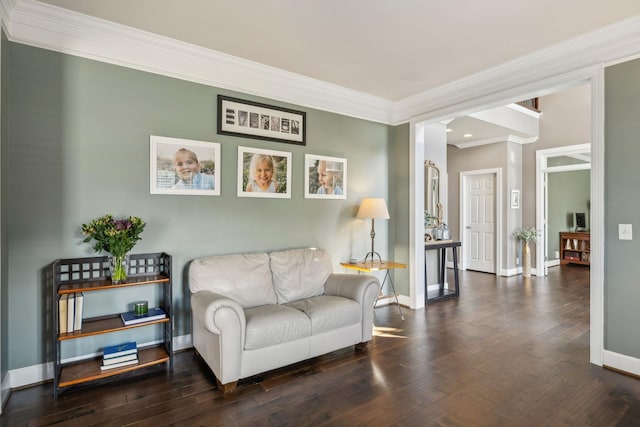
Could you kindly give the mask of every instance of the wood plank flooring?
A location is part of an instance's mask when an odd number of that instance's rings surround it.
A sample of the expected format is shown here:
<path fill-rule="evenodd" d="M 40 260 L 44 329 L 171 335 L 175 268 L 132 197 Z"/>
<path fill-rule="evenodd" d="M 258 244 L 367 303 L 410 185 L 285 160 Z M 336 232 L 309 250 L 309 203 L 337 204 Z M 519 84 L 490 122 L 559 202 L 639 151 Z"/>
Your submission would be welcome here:
<path fill-rule="evenodd" d="M 215 387 L 215 379 L 203 362 L 188 351 L 176 354 L 174 374 L 170 375 L 163 370 L 151 369 L 143 374 L 62 393 L 58 400 L 53 400 L 51 383 L 13 391 L 0 419 L 4 426 L 38 426 L 53 425 L 78 426 L 351 426 L 640 426 L 640 380 L 589 364 L 589 300 L 588 269 L 580 266 L 553 267 L 547 278 L 498 277 L 469 271 L 461 272 L 461 299 L 433 303 L 424 310 L 404 310 L 406 320 L 402 322 L 396 306 L 377 307 L 375 336 L 367 352 L 361 353 L 349 348 L 240 382 L 238 392 L 226 397 Z"/>

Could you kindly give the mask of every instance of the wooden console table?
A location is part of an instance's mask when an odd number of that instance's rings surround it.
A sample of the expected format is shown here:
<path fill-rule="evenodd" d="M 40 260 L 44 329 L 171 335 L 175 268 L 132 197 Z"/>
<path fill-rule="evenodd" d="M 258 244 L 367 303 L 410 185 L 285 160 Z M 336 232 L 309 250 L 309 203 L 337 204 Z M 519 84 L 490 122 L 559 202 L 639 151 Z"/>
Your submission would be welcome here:
<path fill-rule="evenodd" d="M 405 320 L 398 299 L 396 290 L 388 270 L 400 268 L 406 268 L 406 264 L 399 263 L 391 261 L 384 260 L 382 261 L 371 261 L 351 263 L 341 263 L 342 266 L 348 269 L 355 270 L 359 272 L 370 273 L 381 270 L 385 270 L 385 275 L 382 283 L 381 284 L 380 291 L 381 293 L 385 283 L 388 279 L 393 293 L 392 295 L 395 299 L 396 304 L 400 313 L 402 320 Z M 383 296 L 378 298 L 379 299 L 385 298 L 387 296 Z"/>
<path fill-rule="evenodd" d="M 461 246 L 461 242 L 449 240 L 445 241 L 432 241 L 425 243 L 425 303 L 439 301 L 460 296 L 458 270 L 458 261 L 457 248 Z M 427 277 L 427 268 L 426 255 L 428 250 L 438 250 L 439 262 L 440 269 L 439 273 L 439 290 L 428 292 Z M 444 286 L 446 274 L 446 248 L 451 248 L 453 253 L 454 273 L 454 290 L 446 289 Z"/>

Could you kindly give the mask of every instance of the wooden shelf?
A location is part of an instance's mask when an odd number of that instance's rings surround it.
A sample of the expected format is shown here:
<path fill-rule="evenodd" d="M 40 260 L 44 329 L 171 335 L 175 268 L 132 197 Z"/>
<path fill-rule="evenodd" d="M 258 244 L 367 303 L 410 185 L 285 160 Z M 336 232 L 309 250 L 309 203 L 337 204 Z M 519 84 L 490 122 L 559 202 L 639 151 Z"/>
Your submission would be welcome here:
<path fill-rule="evenodd" d="M 165 253 L 131 254 L 127 281 L 114 285 L 108 276 L 109 258 L 105 256 L 88 258 L 60 259 L 53 262 L 53 290 L 52 307 L 54 330 L 54 397 L 57 398 L 59 392 L 62 388 L 138 370 L 150 366 L 166 363 L 170 372 L 173 368 L 172 351 L 172 305 L 171 256 Z M 112 313 L 104 316 L 82 319 L 82 329 L 66 333 L 59 333 L 59 312 L 58 301 L 62 295 L 119 289 L 146 285 L 156 285 L 162 288 L 160 305 L 167 314 L 166 318 L 130 325 L 124 325 L 119 313 Z M 78 362 L 64 363 L 60 359 L 62 352 L 61 344 L 77 339 L 131 329 L 146 327 L 151 325 L 160 325 L 163 330 L 163 342 L 159 345 L 138 349 L 138 363 L 122 367 L 105 370 L 100 369 L 102 359 L 92 358 Z M 96 350 L 101 352 L 102 348 Z"/>
<path fill-rule="evenodd" d="M 135 364 L 107 370 L 100 370 L 101 359 L 95 359 L 63 365 L 61 369 L 58 387 L 67 387 L 73 385 L 92 381 L 124 373 L 134 371 L 146 367 L 168 362 L 170 358 L 166 350 L 161 346 L 155 346 L 137 350 L 139 362 Z"/>
<path fill-rule="evenodd" d="M 163 319 L 156 320 L 125 326 L 119 314 L 114 315 L 111 315 L 93 318 L 83 319 L 83 328 L 69 333 L 63 333 L 58 335 L 58 340 L 66 340 L 114 332 L 127 329 L 147 326 L 151 324 L 157 324 L 171 321 L 168 317 Z"/>
<path fill-rule="evenodd" d="M 590 265 L 590 232 L 559 232 L 559 242 L 560 264 L 565 265 L 569 263 L 583 265 Z"/>
<path fill-rule="evenodd" d="M 87 292 L 121 288 L 149 284 L 154 284 L 166 282 L 170 280 L 166 275 L 160 274 L 153 275 L 148 275 L 137 277 L 129 277 L 125 283 L 114 284 L 109 280 L 105 279 L 86 281 L 67 283 L 61 284 L 58 290 L 58 295 L 82 292 Z"/>

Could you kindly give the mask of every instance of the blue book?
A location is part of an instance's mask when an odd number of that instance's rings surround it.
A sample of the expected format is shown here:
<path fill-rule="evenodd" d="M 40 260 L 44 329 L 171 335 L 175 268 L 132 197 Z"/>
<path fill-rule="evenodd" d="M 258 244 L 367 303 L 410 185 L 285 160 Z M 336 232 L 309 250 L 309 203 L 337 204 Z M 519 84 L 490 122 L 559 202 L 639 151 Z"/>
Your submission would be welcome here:
<path fill-rule="evenodd" d="M 137 353 L 137 346 L 136 342 L 127 342 L 119 345 L 110 346 L 104 347 L 103 353 L 104 359 L 106 359 L 123 356 L 125 355 Z"/>
<path fill-rule="evenodd" d="M 124 325 L 130 325 L 152 321 L 162 319 L 167 317 L 165 311 L 161 308 L 150 308 L 147 314 L 140 316 L 136 315 L 134 311 L 123 313 L 121 315 Z"/>

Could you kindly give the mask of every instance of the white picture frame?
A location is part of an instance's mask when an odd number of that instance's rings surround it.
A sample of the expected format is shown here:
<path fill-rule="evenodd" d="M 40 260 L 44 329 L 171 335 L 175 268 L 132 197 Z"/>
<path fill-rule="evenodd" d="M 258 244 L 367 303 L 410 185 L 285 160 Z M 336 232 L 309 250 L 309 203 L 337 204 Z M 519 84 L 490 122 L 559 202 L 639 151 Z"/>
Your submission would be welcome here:
<path fill-rule="evenodd" d="M 166 195 L 197 195 L 220 196 L 221 178 L 220 143 L 184 139 L 151 135 L 150 140 L 150 193 Z M 190 162 L 196 161 L 196 170 L 192 170 L 193 166 L 187 168 L 184 176 L 190 175 L 191 181 L 181 178 L 179 173 L 183 159 Z"/>
<path fill-rule="evenodd" d="M 341 158 L 309 154 L 305 154 L 305 180 L 304 184 L 305 188 L 305 198 L 316 199 L 347 199 L 347 159 Z"/>
<path fill-rule="evenodd" d="M 275 198 L 291 198 L 291 169 L 292 153 L 290 152 L 262 149 L 238 146 L 238 155 L 237 196 L 242 197 Z M 271 177 L 266 179 L 264 173 L 265 170 L 271 169 Z"/>

